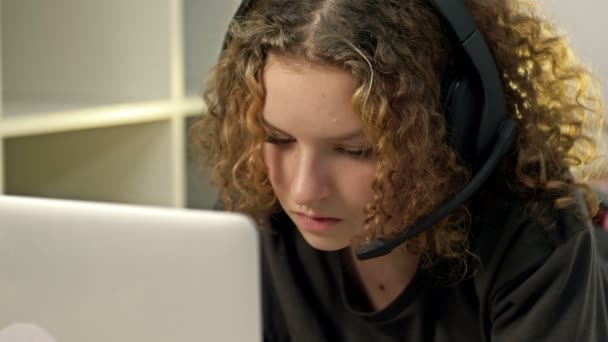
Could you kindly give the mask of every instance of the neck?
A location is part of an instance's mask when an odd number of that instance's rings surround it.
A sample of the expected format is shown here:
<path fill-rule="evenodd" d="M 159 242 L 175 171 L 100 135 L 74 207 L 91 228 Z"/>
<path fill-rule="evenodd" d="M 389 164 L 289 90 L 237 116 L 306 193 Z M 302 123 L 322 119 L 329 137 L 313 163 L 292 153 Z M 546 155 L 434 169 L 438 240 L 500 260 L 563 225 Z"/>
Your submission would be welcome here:
<path fill-rule="evenodd" d="M 346 267 L 348 276 L 347 279 L 367 297 L 367 301 L 372 310 L 377 311 L 383 309 L 395 300 L 411 282 L 415 275 L 418 267 L 419 255 L 411 253 L 404 248 L 398 248 L 389 254 L 384 256 L 362 261 L 357 259 L 353 248 L 349 247 L 343 255 L 343 260 Z"/>

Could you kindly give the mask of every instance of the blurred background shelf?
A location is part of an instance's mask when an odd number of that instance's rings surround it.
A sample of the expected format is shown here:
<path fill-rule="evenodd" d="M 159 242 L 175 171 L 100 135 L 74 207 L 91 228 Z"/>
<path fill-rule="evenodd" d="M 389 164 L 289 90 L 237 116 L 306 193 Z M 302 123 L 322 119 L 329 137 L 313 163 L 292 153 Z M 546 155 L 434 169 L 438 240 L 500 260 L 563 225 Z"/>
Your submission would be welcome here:
<path fill-rule="evenodd" d="M 4 99 L 25 99 L 29 103 L 79 103 L 87 99 L 96 99 L 97 103 L 120 104 L 168 99 L 171 95 L 170 72 L 170 30 L 171 18 L 167 14 L 170 7 L 170 0 L 107 0 L 103 1 L 87 0 L 2 0 L 2 50 Z"/>
<path fill-rule="evenodd" d="M 199 168 L 188 156 L 188 128 L 190 123 L 206 111 L 199 96 L 202 84 L 220 51 L 223 35 L 240 1 L 184 0 L 0 0 L 0 193 L 160 206 L 208 208 L 214 203 L 216 194 Z"/>
<path fill-rule="evenodd" d="M 185 73 L 185 94 L 188 96 L 197 96 L 200 94 L 201 86 L 203 80 L 221 52 L 221 47 L 225 33 L 231 19 L 241 1 L 229 0 L 183 0 L 184 8 L 184 38 L 186 43 L 184 47 Z"/>
<path fill-rule="evenodd" d="M 150 123 L 73 131 L 5 139 L 6 181 L 6 193 L 21 195 L 64 198 L 144 204 L 166 206 L 172 206 L 171 161 L 170 122 L 166 120 Z"/>
<path fill-rule="evenodd" d="M 179 101 L 163 101 L 144 103 L 133 103 L 102 107 L 95 107 L 91 105 L 85 105 L 79 110 L 62 110 L 59 105 L 49 104 L 24 104 L 19 106 L 21 114 L 4 116 L 0 128 L 0 136 L 11 137 L 67 131 L 139 123 L 162 120 L 167 120 L 179 113 L 186 116 L 193 116 L 200 115 L 205 110 L 201 99 L 192 97 Z"/>

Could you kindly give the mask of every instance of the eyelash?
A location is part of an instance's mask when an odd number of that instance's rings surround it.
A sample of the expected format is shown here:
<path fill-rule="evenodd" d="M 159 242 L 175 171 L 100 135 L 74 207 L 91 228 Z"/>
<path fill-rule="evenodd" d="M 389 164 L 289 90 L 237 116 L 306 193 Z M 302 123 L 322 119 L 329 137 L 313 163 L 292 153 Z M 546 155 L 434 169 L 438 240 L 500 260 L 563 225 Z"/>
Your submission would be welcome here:
<path fill-rule="evenodd" d="M 371 148 L 360 150 L 351 150 L 342 148 L 338 148 L 339 152 L 351 157 L 358 159 L 365 159 L 371 156 L 373 152 Z M 264 140 L 268 143 L 278 145 L 284 145 L 289 144 L 296 141 L 293 139 L 288 138 L 284 139 L 269 136 Z"/>

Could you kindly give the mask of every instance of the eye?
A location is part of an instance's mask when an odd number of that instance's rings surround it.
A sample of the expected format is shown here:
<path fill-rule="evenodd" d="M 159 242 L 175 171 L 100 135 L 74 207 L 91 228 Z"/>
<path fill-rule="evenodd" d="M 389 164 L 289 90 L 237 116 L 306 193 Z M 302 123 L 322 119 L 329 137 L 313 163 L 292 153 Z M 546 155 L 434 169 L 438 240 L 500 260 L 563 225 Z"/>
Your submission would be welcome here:
<path fill-rule="evenodd" d="M 264 140 L 268 143 L 279 145 L 283 145 L 291 143 L 295 141 L 294 139 L 288 138 L 280 138 L 269 135 Z"/>
<path fill-rule="evenodd" d="M 358 159 L 366 159 L 373 155 L 373 148 L 358 149 L 338 148 L 339 152 L 343 153 L 350 157 L 352 157 Z"/>

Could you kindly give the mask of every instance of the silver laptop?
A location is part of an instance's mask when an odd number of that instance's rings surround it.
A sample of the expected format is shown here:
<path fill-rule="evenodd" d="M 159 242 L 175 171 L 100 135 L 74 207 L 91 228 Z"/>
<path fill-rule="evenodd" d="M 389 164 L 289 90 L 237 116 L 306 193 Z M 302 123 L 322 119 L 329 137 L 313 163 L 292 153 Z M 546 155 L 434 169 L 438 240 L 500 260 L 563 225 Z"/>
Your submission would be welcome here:
<path fill-rule="evenodd" d="M 253 221 L 241 215 L 207 211 L 194 211 L 72 201 L 0 196 L 0 342 L 74 342 L 261 341 L 261 312 L 258 240 Z"/>

